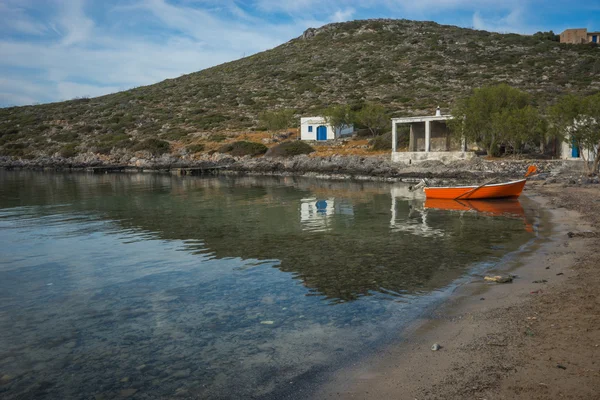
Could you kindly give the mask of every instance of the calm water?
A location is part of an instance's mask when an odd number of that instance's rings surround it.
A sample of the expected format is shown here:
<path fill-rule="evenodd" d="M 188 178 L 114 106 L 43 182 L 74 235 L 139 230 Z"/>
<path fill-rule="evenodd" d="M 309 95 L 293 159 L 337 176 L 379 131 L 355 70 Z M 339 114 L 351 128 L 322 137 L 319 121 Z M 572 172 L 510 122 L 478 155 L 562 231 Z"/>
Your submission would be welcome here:
<path fill-rule="evenodd" d="M 184 178 L 150 174 L 118 175 L 60 174 L 1 171 L 0 176 L 0 398 L 105 399 L 128 396 L 141 399 L 181 397 L 200 398 L 302 398 L 309 395 L 305 386 L 343 363 L 357 359 L 365 351 L 397 338 L 401 326 L 444 297 L 466 274 L 489 267 L 533 238 L 537 210 L 517 205 L 519 217 L 424 208 L 423 199 L 400 185 L 322 181 L 292 178 L 256 178 L 252 177 Z"/>

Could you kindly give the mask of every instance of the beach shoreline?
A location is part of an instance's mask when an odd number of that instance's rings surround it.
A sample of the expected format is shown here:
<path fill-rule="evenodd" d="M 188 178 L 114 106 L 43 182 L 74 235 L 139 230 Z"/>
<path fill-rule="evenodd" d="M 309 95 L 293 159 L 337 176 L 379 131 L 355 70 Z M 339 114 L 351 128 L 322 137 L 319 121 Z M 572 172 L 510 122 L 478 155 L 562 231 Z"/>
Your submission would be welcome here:
<path fill-rule="evenodd" d="M 314 399 L 380 399 L 384 398 L 407 399 L 543 399 L 564 397 L 582 399 L 593 398 L 600 390 L 600 365 L 595 362 L 600 354 L 600 324 L 597 318 L 600 307 L 596 288 L 599 281 L 594 272 L 596 256 L 593 250 L 599 238 L 593 233 L 597 227 L 600 192 L 597 188 L 571 188 L 566 192 L 561 185 L 539 185 L 528 188 L 527 194 L 551 214 L 553 230 L 547 240 L 518 256 L 517 264 L 498 271 L 518 275 L 512 284 L 488 284 L 476 276 L 471 283 L 462 286 L 437 310 L 412 324 L 400 334 L 398 342 L 382 349 L 365 359 L 337 372 L 314 395 Z M 430 350 L 434 342 L 443 347 L 437 351 Z"/>

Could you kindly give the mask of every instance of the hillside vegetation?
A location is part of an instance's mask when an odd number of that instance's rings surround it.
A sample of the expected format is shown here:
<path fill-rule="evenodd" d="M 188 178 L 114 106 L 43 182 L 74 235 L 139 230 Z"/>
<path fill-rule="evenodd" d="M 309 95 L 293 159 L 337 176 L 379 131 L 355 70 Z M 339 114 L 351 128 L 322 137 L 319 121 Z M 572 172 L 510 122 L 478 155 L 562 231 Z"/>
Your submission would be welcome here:
<path fill-rule="evenodd" d="M 161 153 L 170 148 L 199 148 L 224 135 L 263 129 L 259 116 L 268 110 L 293 109 L 296 117 L 317 113 L 331 104 L 347 104 L 358 108 L 365 102 L 380 104 L 395 115 L 431 113 L 436 106 L 450 107 L 456 99 L 469 94 L 474 87 L 502 82 L 529 92 L 541 108 L 553 103 L 558 96 L 565 93 L 590 94 L 600 90 L 600 48 L 592 45 L 562 45 L 541 35 L 531 36 L 492 33 L 436 24 L 403 20 L 366 20 L 332 24 L 316 29 L 309 29 L 301 36 L 273 49 L 236 61 L 148 86 L 91 99 L 85 98 L 50 104 L 0 109 L 0 155 L 29 158 L 43 154 L 69 156 L 86 151 L 99 153 L 147 151 Z"/>

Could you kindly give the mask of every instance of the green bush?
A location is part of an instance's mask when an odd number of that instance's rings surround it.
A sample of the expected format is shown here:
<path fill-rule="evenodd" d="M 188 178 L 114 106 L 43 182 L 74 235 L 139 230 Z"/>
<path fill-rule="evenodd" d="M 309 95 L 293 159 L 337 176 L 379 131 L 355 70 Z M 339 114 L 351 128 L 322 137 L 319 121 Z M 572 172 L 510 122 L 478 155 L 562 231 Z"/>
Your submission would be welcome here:
<path fill-rule="evenodd" d="M 309 154 L 315 151 L 315 149 L 307 143 L 302 141 L 292 141 L 281 143 L 271 148 L 266 152 L 265 157 L 289 157 L 297 155 L 305 154 Z"/>
<path fill-rule="evenodd" d="M 22 157 L 26 152 L 25 153 L 26 144 L 22 143 L 9 143 L 4 145 L 0 151 L 0 155 L 6 156 L 17 157 Z"/>
<path fill-rule="evenodd" d="M 260 143 L 245 141 L 239 141 L 224 145 L 218 150 L 221 153 L 228 153 L 233 156 L 247 156 L 245 155 L 255 156 L 266 153 L 268 149 L 266 146 Z"/>
<path fill-rule="evenodd" d="M 204 144 L 194 144 L 186 147 L 186 149 L 188 153 L 198 153 L 204 151 L 205 147 Z"/>
<path fill-rule="evenodd" d="M 161 155 L 169 152 L 170 148 L 170 144 L 168 142 L 157 139 L 151 138 L 143 141 L 139 143 L 132 148 L 135 151 L 147 151 L 154 155 Z"/>
<path fill-rule="evenodd" d="M 391 150 L 392 148 L 392 134 L 393 133 L 389 132 L 378 136 L 374 138 L 370 141 L 371 149 L 375 151 L 386 150 Z"/>
<path fill-rule="evenodd" d="M 78 152 L 76 148 L 76 144 L 69 144 L 62 147 L 59 152 L 60 156 L 64 158 L 70 158 L 75 156 L 79 153 Z"/>

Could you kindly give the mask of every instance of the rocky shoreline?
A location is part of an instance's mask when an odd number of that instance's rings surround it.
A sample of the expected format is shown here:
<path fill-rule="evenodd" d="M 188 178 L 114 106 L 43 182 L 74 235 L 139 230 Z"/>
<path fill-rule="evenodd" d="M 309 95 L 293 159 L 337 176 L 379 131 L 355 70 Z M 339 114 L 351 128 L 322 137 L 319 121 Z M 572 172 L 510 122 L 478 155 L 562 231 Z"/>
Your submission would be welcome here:
<path fill-rule="evenodd" d="M 177 157 L 171 155 L 123 158 L 113 157 L 104 159 L 93 153 L 85 153 L 72 158 L 52 157 L 42 157 L 30 160 L 0 157 L 0 167 L 7 169 L 57 170 L 62 171 L 80 171 L 114 167 L 126 172 L 176 172 L 182 168 L 206 168 L 223 167 L 218 172 L 223 174 L 282 175 L 307 176 L 332 179 L 343 179 L 405 181 L 409 182 L 424 178 L 431 179 L 433 183 L 456 182 L 481 182 L 492 178 L 505 179 L 521 178 L 529 165 L 535 164 L 541 172 L 532 180 L 546 180 L 550 183 L 589 184 L 599 184 L 598 178 L 584 177 L 582 164 L 576 162 L 560 160 L 514 160 L 510 159 L 488 160 L 481 158 L 444 164 L 438 161 L 428 161 L 411 165 L 392 162 L 388 156 L 344 156 L 312 157 L 303 155 L 286 158 L 248 157 L 234 157 L 221 153 L 205 154 L 197 158 Z"/>

